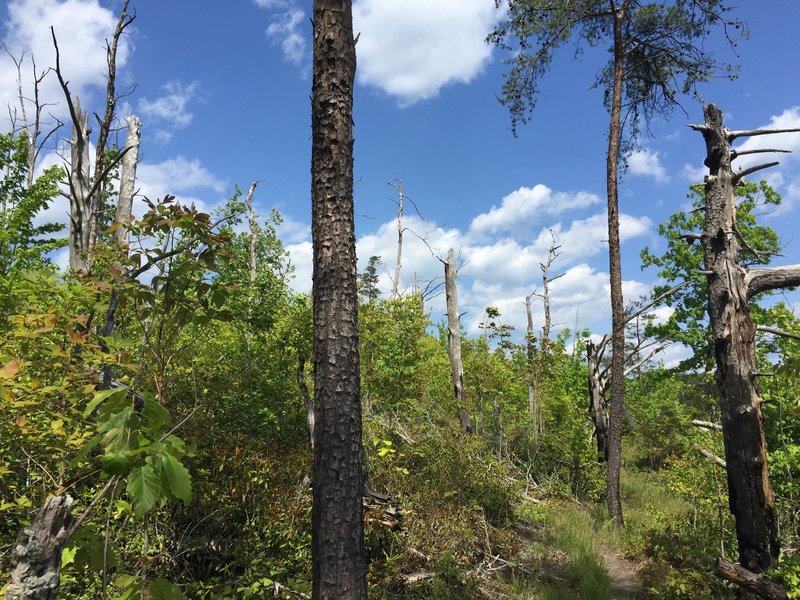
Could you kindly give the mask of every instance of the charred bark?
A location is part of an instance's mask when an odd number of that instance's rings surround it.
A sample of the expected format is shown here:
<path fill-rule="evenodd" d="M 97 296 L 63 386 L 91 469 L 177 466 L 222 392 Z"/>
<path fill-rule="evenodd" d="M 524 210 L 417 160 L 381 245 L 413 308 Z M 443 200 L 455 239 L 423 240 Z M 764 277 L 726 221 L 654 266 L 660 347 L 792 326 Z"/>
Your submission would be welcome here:
<path fill-rule="evenodd" d="M 12 550 L 10 582 L 6 592 L 5 600 L 53 600 L 57 597 L 60 587 L 60 574 L 62 550 L 69 538 L 73 519 L 70 508 L 73 499 L 68 496 L 51 496 L 45 503 L 34 520 L 22 532 L 17 539 Z"/>
<path fill-rule="evenodd" d="M 361 493 L 363 486 L 362 461 L 362 438 L 357 311 L 358 304 L 353 201 L 353 91 L 356 63 L 351 0 L 315 0 L 313 26 L 312 142 L 312 205 L 315 405 L 315 431 L 312 539 L 313 596 L 318 600 L 365 599 L 367 595 Z"/>
<path fill-rule="evenodd" d="M 773 492 L 768 478 L 766 442 L 760 392 L 755 363 L 755 325 L 750 315 L 748 304 L 752 279 L 748 282 L 747 271 L 738 263 L 739 243 L 735 230 L 736 207 L 734 199 L 735 176 L 731 169 L 730 132 L 724 129 L 722 112 L 711 103 L 704 109 L 705 125 L 693 127 L 702 132 L 707 148 L 706 164 L 710 172 L 705 181 L 705 228 L 703 238 L 705 269 L 707 273 L 708 310 L 717 366 L 715 376 L 720 393 L 721 420 L 725 451 L 730 508 L 735 518 L 740 562 L 745 569 L 758 574 L 768 568 L 778 556 L 780 548 L 775 521 Z"/>
<path fill-rule="evenodd" d="M 602 381 L 599 366 L 599 356 L 598 349 L 591 340 L 587 344 L 588 383 L 589 395 L 589 413 L 595 428 L 594 435 L 597 446 L 597 459 L 599 463 L 608 462 L 608 427 L 609 423 L 605 395 L 605 387 Z"/>

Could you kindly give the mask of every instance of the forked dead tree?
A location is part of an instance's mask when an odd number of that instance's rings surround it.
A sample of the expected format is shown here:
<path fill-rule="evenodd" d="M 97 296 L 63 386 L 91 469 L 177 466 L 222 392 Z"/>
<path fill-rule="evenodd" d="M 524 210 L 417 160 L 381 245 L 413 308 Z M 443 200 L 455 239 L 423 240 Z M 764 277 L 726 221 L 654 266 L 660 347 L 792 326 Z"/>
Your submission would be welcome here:
<path fill-rule="evenodd" d="M 127 13 L 128 0 L 125 0 L 113 35 L 106 48 L 108 70 L 107 75 L 106 100 L 103 116 L 96 115 L 98 126 L 94 173 L 90 164 L 90 130 L 88 113 L 82 111 L 78 96 L 72 94 L 61 68 L 60 55 L 55 29 L 51 26 L 51 34 L 55 51 L 55 72 L 68 106 L 72 124 L 71 155 L 67 166 L 69 189 L 70 211 L 69 262 L 71 269 L 77 273 L 88 273 L 91 266 L 92 251 L 99 234 L 99 225 L 102 215 L 101 187 L 106 183 L 108 175 L 131 148 L 126 145 L 125 149 L 112 159 L 107 158 L 107 146 L 116 110 L 116 105 L 120 97 L 116 93 L 116 58 L 119 42 L 127 27 L 131 25 L 137 16 Z"/>
<path fill-rule="evenodd" d="M 740 237 L 736 224 L 735 186 L 746 176 L 778 163 L 774 162 L 753 166 L 734 173 L 731 161 L 744 154 L 774 151 L 769 149 L 737 151 L 729 146 L 737 138 L 798 130 L 764 130 L 732 131 L 723 127 L 723 114 L 715 105 L 710 104 L 704 108 L 705 124 L 690 126 L 703 134 L 707 150 L 705 164 L 710 171 L 705 180 L 705 227 L 701 237 L 703 245 L 705 274 L 707 278 L 708 310 L 717 366 L 715 376 L 720 393 L 721 420 L 725 450 L 730 507 L 735 519 L 740 565 L 757 574 L 768 568 L 778 556 L 780 548 L 774 513 L 774 498 L 768 475 L 764 418 L 755 359 L 755 333 L 757 328 L 750 315 L 748 301 L 759 292 L 800 285 L 800 265 L 770 268 L 745 268 L 739 262 Z"/>
<path fill-rule="evenodd" d="M 551 244 L 548 251 L 547 257 L 544 262 L 540 263 L 540 267 L 542 274 L 542 284 L 543 288 L 541 293 L 534 291 L 534 295 L 541 297 L 543 301 L 544 321 L 542 332 L 542 340 L 549 340 L 551 327 L 550 292 L 550 284 L 565 275 L 564 272 L 551 277 L 550 270 L 553 263 L 562 253 L 560 250 L 563 244 L 557 243 L 558 237 L 553 228 L 549 229 L 551 237 Z"/>

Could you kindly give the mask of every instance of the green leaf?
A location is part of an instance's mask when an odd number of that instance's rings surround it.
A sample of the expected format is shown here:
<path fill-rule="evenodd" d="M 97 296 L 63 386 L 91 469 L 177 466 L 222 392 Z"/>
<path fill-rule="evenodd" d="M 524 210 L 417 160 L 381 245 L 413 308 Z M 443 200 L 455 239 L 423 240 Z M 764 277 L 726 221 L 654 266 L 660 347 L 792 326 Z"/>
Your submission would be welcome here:
<path fill-rule="evenodd" d="M 169 411 L 148 395 L 145 395 L 141 414 L 153 429 L 158 430 L 171 422 L 171 416 Z"/>
<path fill-rule="evenodd" d="M 150 584 L 149 592 L 151 600 L 186 600 L 186 596 L 172 583 L 163 579 L 154 579 Z"/>
<path fill-rule="evenodd" d="M 177 498 L 188 504 L 191 500 L 191 477 L 185 466 L 176 458 L 168 453 L 161 453 L 162 469 L 172 495 Z"/>
<path fill-rule="evenodd" d="M 100 404 L 111 396 L 122 397 L 124 398 L 127 394 L 127 388 L 117 388 L 113 389 L 103 390 L 96 392 L 93 398 L 84 410 L 83 417 L 87 418 Z"/>
<path fill-rule="evenodd" d="M 134 505 L 134 516 L 140 519 L 152 508 L 161 494 L 161 486 L 160 479 L 150 464 L 146 464 L 134 468 L 128 478 L 127 490 L 133 501 Z"/>
<path fill-rule="evenodd" d="M 135 461 L 134 455 L 128 450 L 123 448 L 104 454 L 101 458 L 101 463 L 104 471 L 112 475 L 124 475 L 130 470 Z"/>

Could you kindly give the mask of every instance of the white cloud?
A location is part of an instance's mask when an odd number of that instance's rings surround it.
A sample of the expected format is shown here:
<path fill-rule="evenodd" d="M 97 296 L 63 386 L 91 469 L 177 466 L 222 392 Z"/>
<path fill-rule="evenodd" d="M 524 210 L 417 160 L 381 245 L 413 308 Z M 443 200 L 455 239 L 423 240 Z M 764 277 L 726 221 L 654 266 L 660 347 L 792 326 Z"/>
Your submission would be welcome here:
<path fill-rule="evenodd" d="M 705 177 L 708 173 L 708 168 L 701 164 L 697 165 L 684 164 L 682 171 L 683 177 L 691 183 L 702 183 Z"/>
<path fill-rule="evenodd" d="M 554 192 L 545 185 L 539 184 L 532 188 L 521 187 L 503 198 L 500 206 L 492 206 L 488 213 L 482 213 L 474 218 L 470 226 L 470 232 L 479 234 L 484 233 L 495 234 L 501 232 L 521 233 L 526 235 L 530 233 L 532 226 L 542 221 L 544 217 L 550 217 L 569 211 L 588 207 L 600 202 L 600 198 L 594 194 L 586 192 L 569 193 L 565 192 Z"/>
<path fill-rule="evenodd" d="M 27 57 L 33 56 L 40 71 L 54 65 L 54 49 L 49 27 L 54 26 L 60 51 L 61 70 L 70 87 L 72 94 L 80 96 L 85 107 L 89 107 L 88 96 L 92 87 L 105 86 L 106 60 L 105 39 L 111 39 L 118 17 L 111 11 L 101 6 L 98 0 L 13 0 L 8 3 L 8 17 L 4 25 L 3 42 L 14 56 L 21 57 L 24 51 Z M 9 56 L 2 52 L 0 59 L 0 105 L 16 106 L 18 100 L 16 70 Z M 63 117 L 69 113 L 54 73 L 50 73 L 45 79 L 40 89 L 41 101 L 55 104 L 48 110 L 58 117 Z M 116 60 L 118 70 L 125 66 L 131 53 L 129 37 L 123 36 L 118 47 Z M 33 87 L 33 77 L 30 62 L 26 61 L 23 67 L 23 86 L 28 94 Z"/>
<path fill-rule="evenodd" d="M 309 56 L 307 36 L 301 29 L 301 25 L 306 22 L 306 13 L 295 6 L 283 13 L 279 18 L 269 25 L 266 31 L 267 36 L 275 43 L 279 43 L 285 59 L 296 65 L 302 65 L 308 62 Z M 274 8 L 283 4 L 276 2 L 267 2 L 266 6 Z"/>
<path fill-rule="evenodd" d="M 645 148 L 642 148 L 635 151 L 628 157 L 627 161 L 629 172 L 634 175 L 638 175 L 652 178 L 659 183 L 667 182 L 669 179 L 665 169 L 660 160 L 659 152 L 650 150 Z"/>
<path fill-rule="evenodd" d="M 179 82 L 173 81 L 161 86 L 165 93 L 161 96 L 151 100 L 146 97 L 141 98 L 138 104 L 139 110 L 143 117 L 164 122 L 175 128 L 182 128 L 188 126 L 194 117 L 187 109 L 188 104 L 197 94 L 199 90 L 199 82 L 195 81 L 185 86 Z"/>
<path fill-rule="evenodd" d="M 290 0 L 254 0 L 254 3 L 258 6 L 262 8 L 271 9 L 284 7 L 288 5 Z"/>
<path fill-rule="evenodd" d="M 294 278 L 291 283 L 293 289 L 298 292 L 310 292 L 312 288 L 313 265 L 312 260 L 313 252 L 312 243 L 308 241 L 297 243 L 284 245 L 290 256 L 290 263 L 294 268 Z"/>
<path fill-rule="evenodd" d="M 607 214 L 603 212 L 584 219 L 576 220 L 570 223 L 568 228 L 564 229 L 560 222 L 552 226 L 553 231 L 557 234 L 562 253 L 556 264 L 568 264 L 607 250 L 608 231 Z M 629 239 L 643 235 L 651 229 L 651 220 L 646 217 L 636 217 L 622 213 L 620 217 L 620 239 L 623 243 Z M 540 256 L 545 256 L 552 242 L 549 229 L 545 228 L 541 230 L 538 236 L 534 242 L 534 246 Z"/>
<path fill-rule="evenodd" d="M 503 9 L 496 9 L 493 2 L 485 0 L 355 0 L 353 7 L 354 31 L 360 36 L 356 49 L 358 57 L 358 81 L 364 85 L 375 87 L 397 98 L 402 106 L 437 96 L 442 87 L 454 83 L 468 83 L 479 75 L 491 56 L 491 48 L 483 41 L 503 13 Z"/>
<path fill-rule="evenodd" d="M 404 293 L 416 286 L 422 289 L 430 281 L 441 282 L 443 275 L 442 259 L 452 247 L 462 261 L 459 271 L 459 309 L 465 313 L 464 323 L 471 336 L 479 334 L 478 324 L 483 320 L 485 306 L 495 306 L 501 311 L 502 322 L 517 327 L 517 339 L 521 339 L 526 323 L 524 298 L 541 284 L 540 262 L 545 259 L 551 243 L 550 231 L 544 226 L 531 242 L 523 243 L 497 228 L 497 235 L 488 225 L 479 237 L 471 229 L 466 232 L 442 226 L 410 215 L 403 221 L 408 230 L 404 236 L 400 289 Z M 605 212 L 590 217 L 555 225 L 564 254 L 553 264 L 552 273 L 565 273 L 551 285 L 552 313 L 555 332 L 565 327 L 574 328 L 577 313 L 579 327 L 607 327 L 610 310 L 608 274 L 587 264 L 585 259 L 606 251 L 607 225 Z M 386 297 L 391 291 L 396 253 L 397 221 L 392 220 L 357 238 L 358 271 L 364 271 L 370 256 L 381 257 L 378 287 Z M 306 292 L 311 286 L 311 245 L 308 239 L 308 228 L 292 222 L 288 233 L 295 236 L 293 240 L 284 239 L 297 271 L 294 288 Z M 623 242 L 650 230 L 649 219 L 622 214 L 621 219 L 621 237 Z M 627 299 L 650 291 L 650 286 L 638 281 L 625 281 L 622 288 Z M 427 303 L 434 321 L 439 321 L 444 310 L 444 297 L 438 296 Z M 533 315 L 536 329 L 541 329 L 543 319 L 540 301 L 535 299 Z M 596 204 L 588 199 L 591 194 L 565 194 L 571 202 L 580 197 L 579 206 Z M 554 192 L 547 190 L 547 197 L 559 196 Z"/>
<path fill-rule="evenodd" d="M 138 197 L 148 197 L 152 202 L 167 195 L 174 195 L 178 201 L 185 205 L 194 204 L 198 210 L 209 212 L 223 200 L 222 195 L 228 184 L 218 179 L 196 159 L 188 159 L 182 156 L 156 163 L 139 163 L 137 170 L 137 181 Z"/>

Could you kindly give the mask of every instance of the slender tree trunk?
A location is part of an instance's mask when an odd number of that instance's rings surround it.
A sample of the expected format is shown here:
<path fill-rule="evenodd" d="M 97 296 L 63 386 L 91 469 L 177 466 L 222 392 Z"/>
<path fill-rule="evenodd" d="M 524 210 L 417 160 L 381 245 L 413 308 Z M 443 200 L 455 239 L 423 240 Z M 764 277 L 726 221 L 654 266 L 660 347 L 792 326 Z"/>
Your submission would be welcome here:
<path fill-rule="evenodd" d="M 315 430 L 312 544 L 313 595 L 316 600 L 365 599 L 367 595 L 361 494 L 363 486 L 362 463 L 362 439 L 357 311 L 358 305 L 353 203 L 353 91 L 356 63 L 351 0 L 314 0 L 312 116 L 312 200 L 315 403 Z"/>
<path fill-rule="evenodd" d="M 624 400 L 624 303 L 622 291 L 618 199 L 618 168 L 621 133 L 621 116 L 623 73 L 623 52 L 622 23 L 625 16 L 625 8 L 617 8 L 612 0 L 614 35 L 614 58 L 612 94 L 606 169 L 608 224 L 610 289 L 612 316 L 612 338 L 611 395 L 609 422 L 607 482 L 607 503 L 609 514 L 619 528 L 623 525 L 623 518 L 620 488 L 620 477 L 622 450 L 622 423 Z"/>
<path fill-rule="evenodd" d="M 466 397 L 464 387 L 464 377 L 461 348 L 460 326 L 458 309 L 456 265 L 453 250 L 449 249 L 447 260 L 444 264 L 445 278 L 445 288 L 448 323 L 448 345 L 451 368 L 451 375 L 456 403 L 459 408 L 462 431 L 468 434 L 472 431 L 469 415 L 466 410 Z"/>
<path fill-rule="evenodd" d="M 531 302 L 531 295 L 525 297 L 527 321 L 527 335 L 526 343 L 528 375 L 528 401 L 529 415 L 531 419 L 532 428 L 532 432 L 534 439 L 538 439 L 542 432 L 542 423 L 541 408 L 537 399 L 536 388 L 534 377 L 534 360 L 535 356 L 534 335 Z"/>
<path fill-rule="evenodd" d="M 755 362 L 755 325 L 750 316 L 748 305 L 748 283 L 745 270 L 739 264 L 739 243 L 735 231 L 736 207 L 734 197 L 735 181 L 731 166 L 728 134 L 723 128 L 721 111 L 712 104 L 705 107 L 705 126 L 703 131 L 708 153 L 705 163 L 710 172 L 705 181 L 705 231 L 703 237 L 705 269 L 710 273 L 707 277 L 708 309 L 717 365 L 715 376 L 720 392 L 721 419 L 725 450 L 730 508 L 735 518 L 740 563 L 746 569 L 758 574 L 768 568 L 778 556 L 780 549 L 775 520 L 773 492 L 768 478 L 764 419 Z"/>
<path fill-rule="evenodd" d="M 133 200 L 135 192 L 135 184 L 141 134 L 141 122 L 137 116 L 129 116 L 127 120 L 127 133 L 125 146 L 127 151 L 122 160 L 118 201 L 115 217 L 115 221 L 119 223 L 126 223 L 131 221 Z M 128 230 L 122 226 L 118 226 L 114 233 L 115 242 L 128 246 Z"/>
<path fill-rule="evenodd" d="M 254 180 L 251 184 L 248 190 L 245 201 L 248 208 L 248 213 L 250 233 L 249 260 L 249 271 L 251 284 L 256 282 L 257 274 L 257 241 L 259 230 L 257 222 L 256 215 L 252 199 L 258 182 Z"/>
<path fill-rule="evenodd" d="M 397 249 L 396 262 L 394 275 L 392 283 L 392 299 L 397 299 L 399 296 L 399 280 L 402 263 L 403 230 L 403 187 L 402 180 L 398 180 L 397 184 L 395 188 L 398 194 L 398 214 L 397 218 L 398 226 L 398 232 Z"/>

